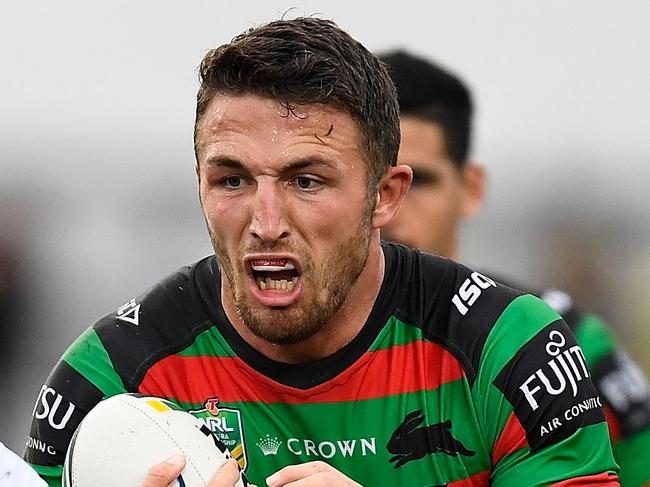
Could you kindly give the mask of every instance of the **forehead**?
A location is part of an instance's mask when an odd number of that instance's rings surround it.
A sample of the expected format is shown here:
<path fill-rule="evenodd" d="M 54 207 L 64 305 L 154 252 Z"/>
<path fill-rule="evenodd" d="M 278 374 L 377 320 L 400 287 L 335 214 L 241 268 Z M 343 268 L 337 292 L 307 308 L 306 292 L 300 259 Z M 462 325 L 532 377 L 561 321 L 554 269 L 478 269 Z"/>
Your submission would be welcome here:
<path fill-rule="evenodd" d="M 285 105 L 272 98 L 248 94 L 244 95 L 216 94 L 210 102 L 200 121 L 197 132 L 197 149 L 202 158 L 214 156 L 232 151 L 248 150 L 252 152 L 262 152 L 269 156 L 279 153 L 287 154 L 292 150 L 312 150 L 323 153 L 333 152 L 360 152 L 360 138 L 358 126 L 348 112 L 335 106 L 322 104 Z"/>
<path fill-rule="evenodd" d="M 400 154 L 418 153 L 419 152 L 430 155 L 437 158 L 448 156 L 444 133 L 442 126 L 437 123 L 419 118 L 410 116 L 403 116 L 400 121 L 401 137 Z"/>
<path fill-rule="evenodd" d="M 403 116 L 400 121 L 401 139 L 398 160 L 399 164 L 407 164 L 415 168 L 446 168 L 448 165 L 451 170 L 455 167 L 449 158 L 443 127 L 437 123 L 416 117 L 408 116 Z"/>

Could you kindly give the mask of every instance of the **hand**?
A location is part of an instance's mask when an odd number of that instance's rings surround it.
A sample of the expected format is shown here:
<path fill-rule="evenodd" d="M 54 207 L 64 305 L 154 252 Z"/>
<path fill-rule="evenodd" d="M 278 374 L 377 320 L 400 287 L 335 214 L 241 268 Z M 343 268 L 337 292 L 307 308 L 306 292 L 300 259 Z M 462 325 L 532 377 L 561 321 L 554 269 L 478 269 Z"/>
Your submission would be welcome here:
<path fill-rule="evenodd" d="M 154 465 L 148 472 L 140 487 L 167 487 L 176 479 L 183 469 L 186 461 L 183 455 L 179 454 L 173 456 L 161 463 Z M 237 463 L 234 459 L 230 459 L 222 465 L 206 487 L 233 487 L 239 479 L 239 471 Z"/>
<path fill-rule="evenodd" d="M 278 471 L 266 479 L 268 487 L 279 487 L 283 486 L 298 487 L 334 486 L 349 487 L 362 487 L 362 486 L 331 466 L 321 461 L 315 461 L 302 464 L 288 466 Z"/>

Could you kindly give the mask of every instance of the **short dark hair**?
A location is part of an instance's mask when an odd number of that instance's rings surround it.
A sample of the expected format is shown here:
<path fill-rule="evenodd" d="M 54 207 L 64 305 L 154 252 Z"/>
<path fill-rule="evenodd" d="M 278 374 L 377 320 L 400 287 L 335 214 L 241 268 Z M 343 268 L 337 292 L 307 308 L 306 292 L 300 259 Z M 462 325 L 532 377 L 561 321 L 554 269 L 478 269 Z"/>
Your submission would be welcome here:
<path fill-rule="evenodd" d="M 398 91 L 398 99 L 401 115 L 416 117 L 439 124 L 443 130 L 448 155 L 457 167 L 462 167 L 467 160 L 471 144 L 473 108 L 472 96 L 466 84 L 458 77 L 437 64 L 399 49 L 379 55 L 380 60 L 385 63 Z"/>
<path fill-rule="evenodd" d="M 230 42 L 208 52 L 200 65 L 200 87 L 198 91 L 194 134 L 195 150 L 198 159 L 197 134 L 200 121 L 210 101 L 216 93 L 254 94 L 272 97 L 285 106 L 289 114 L 295 104 L 321 103 L 336 106 L 347 111 L 358 124 L 361 135 L 361 149 L 368 164 L 368 182 L 370 191 L 374 190 L 390 165 L 396 165 L 400 139 L 399 126 L 399 110 L 395 88 L 383 64 L 361 44 L 331 21 L 313 17 L 300 17 L 295 19 L 274 21 L 251 29 L 237 36 Z"/>

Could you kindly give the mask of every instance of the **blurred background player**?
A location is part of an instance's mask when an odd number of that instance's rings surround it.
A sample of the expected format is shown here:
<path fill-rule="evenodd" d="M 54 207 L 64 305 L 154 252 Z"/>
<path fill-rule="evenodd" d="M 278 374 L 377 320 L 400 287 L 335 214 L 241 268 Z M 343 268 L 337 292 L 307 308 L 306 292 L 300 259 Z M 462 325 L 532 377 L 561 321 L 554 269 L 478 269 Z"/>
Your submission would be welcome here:
<path fill-rule="evenodd" d="M 395 51 L 379 56 L 387 65 L 397 88 L 401 115 L 401 141 L 398 163 L 407 164 L 413 169 L 413 182 L 397 216 L 384 228 L 383 237 L 457 260 L 461 259 L 461 224 L 479 210 L 484 200 L 486 178 L 484 168 L 469 161 L 473 112 L 472 96 L 465 84 L 455 75 L 431 62 L 403 51 Z M 621 486 L 650 485 L 650 464 L 641 453 L 650 449 L 650 392 L 646 378 L 636 363 L 631 360 L 599 317 L 579 312 L 568 294 L 550 288 L 537 294 L 560 313 L 575 333 L 585 355 L 601 397 L 606 403 L 606 411 L 616 459 L 621 467 Z"/>

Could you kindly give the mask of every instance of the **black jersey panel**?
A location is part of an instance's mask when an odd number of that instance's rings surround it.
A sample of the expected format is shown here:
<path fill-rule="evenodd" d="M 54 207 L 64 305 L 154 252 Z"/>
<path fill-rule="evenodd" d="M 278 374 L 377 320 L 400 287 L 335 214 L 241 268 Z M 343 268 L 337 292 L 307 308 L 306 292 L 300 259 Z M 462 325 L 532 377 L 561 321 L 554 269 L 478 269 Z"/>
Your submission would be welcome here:
<path fill-rule="evenodd" d="M 59 465 L 63 463 L 69 442 L 78 425 L 86 414 L 103 398 L 103 393 L 78 372 L 64 361 L 60 360 L 42 387 L 34 407 L 31 427 L 26 446 L 24 457 L 28 462 L 45 466 Z"/>
<path fill-rule="evenodd" d="M 573 333 L 575 334 L 580 323 L 583 317 L 583 313 L 577 308 L 571 296 L 567 293 L 561 290 L 553 288 L 547 288 L 542 290 L 531 288 L 511 279 L 511 278 L 489 272 L 484 273 L 497 281 L 504 284 L 509 287 L 524 290 L 538 297 L 544 301 L 559 314 L 560 314 Z"/>
<path fill-rule="evenodd" d="M 406 277 L 402 282 L 407 289 L 397 313 L 401 320 L 422 328 L 425 336 L 429 339 L 442 345 L 459 360 L 465 371 L 471 386 L 475 378 L 484 346 L 489 334 L 499 317 L 512 300 L 526 293 L 498 283 L 486 276 L 448 259 L 411 250 L 410 259 L 403 259 L 407 267 L 402 270 Z"/>
<path fill-rule="evenodd" d="M 104 317 L 95 326 L 96 332 L 110 356 L 116 371 L 129 391 L 135 391 L 150 366 L 157 361 L 190 345 L 197 335 L 211 326 L 209 315 L 197 289 L 197 281 L 204 273 L 209 273 L 208 258 L 190 267 L 182 268 L 159 283 L 140 296 L 127 303 L 115 312 Z"/>
<path fill-rule="evenodd" d="M 494 384 L 504 395 L 513 406 L 515 414 L 526 431 L 527 440 L 532 451 L 536 451 L 570 437 L 581 427 L 605 421 L 601 403 L 588 371 L 585 358 L 573 335 L 563 320 L 559 319 L 545 327 L 526 343 L 506 365 L 495 379 Z"/>

